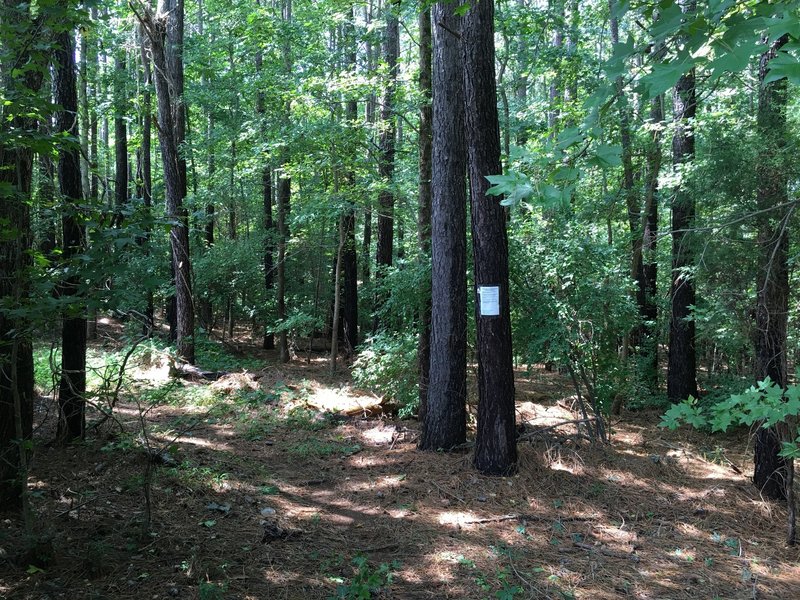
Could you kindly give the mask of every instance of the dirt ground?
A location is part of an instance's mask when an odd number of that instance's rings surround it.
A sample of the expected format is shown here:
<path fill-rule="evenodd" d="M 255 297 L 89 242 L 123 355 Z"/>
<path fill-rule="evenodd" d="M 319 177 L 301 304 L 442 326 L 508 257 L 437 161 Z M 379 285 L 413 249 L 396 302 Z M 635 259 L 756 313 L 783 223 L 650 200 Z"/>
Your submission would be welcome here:
<path fill-rule="evenodd" d="M 470 453 L 427 453 L 416 450 L 418 423 L 380 416 L 377 397 L 352 387 L 346 373 L 329 377 L 327 360 L 300 357 L 284 367 L 262 353 L 263 368 L 228 375 L 215 382 L 170 382 L 163 364 L 138 365 L 138 376 L 161 394 L 124 395 L 116 407 L 116 419 L 90 430 L 85 443 L 59 448 L 46 445 L 54 428 L 52 402 L 43 399 L 38 406 L 39 442 L 29 481 L 37 533 L 44 541 L 36 551 L 23 556 L 24 530 L 17 515 L 0 513 L 0 597 L 11 599 L 274 599 L 361 598 L 434 599 L 532 598 L 575 599 L 800 599 L 800 550 L 784 545 L 786 509 L 761 499 L 749 482 L 751 467 L 747 431 L 713 437 L 691 431 L 668 432 L 657 428 L 658 413 L 627 413 L 612 422 L 613 443 L 595 447 L 570 439 L 574 425 L 555 428 L 520 445 L 519 473 L 509 478 L 487 478 L 472 470 Z M 569 384 L 557 374 L 540 371 L 517 373 L 518 418 L 529 430 L 572 419 Z"/>

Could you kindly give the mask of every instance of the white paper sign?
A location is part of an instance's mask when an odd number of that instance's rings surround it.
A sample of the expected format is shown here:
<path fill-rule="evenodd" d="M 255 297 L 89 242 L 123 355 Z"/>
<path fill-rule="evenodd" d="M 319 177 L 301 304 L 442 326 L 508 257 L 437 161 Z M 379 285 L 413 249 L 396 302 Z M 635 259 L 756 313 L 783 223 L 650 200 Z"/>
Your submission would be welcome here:
<path fill-rule="evenodd" d="M 480 316 L 500 316 L 499 286 L 492 286 L 480 285 L 478 288 L 478 292 L 480 299 Z"/>

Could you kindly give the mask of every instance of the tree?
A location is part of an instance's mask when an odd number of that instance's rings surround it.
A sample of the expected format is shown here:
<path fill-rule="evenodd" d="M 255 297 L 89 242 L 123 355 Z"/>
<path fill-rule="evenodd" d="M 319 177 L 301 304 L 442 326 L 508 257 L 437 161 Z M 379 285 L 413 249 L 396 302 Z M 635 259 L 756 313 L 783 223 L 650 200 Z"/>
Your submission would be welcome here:
<path fill-rule="evenodd" d="M 433 129 L 431 239 L 432 266 L 430 370 L 427 406 L 423 407 L 423 423 L 419 446 L 424 450 L 451 449 L 466 440 L 466 239 L 466 157 L 464 88 L 462 62 L 459 44 L 462 18 L 456 15 L 454 3 L 442 1 L 433 6 L 433 87 L 436 91 L 433 101 Z"/>
<path fill-rule="evenodd" d="M 279 175 L 277 194 L 277 247 L 276 302 L 278 320 L 283 325 L 287 317 L 286 306 L 286 276 L 285 269 L 288 234 L 288 222 L 291 198 L 291 179 L 287 170 L 289 159 L 289 150 L 285 146 L 282 151 L 281 162 L 282 169 Z M 292 73 L 292 58 L 290 42 L 287 30 L 282 49 L 284 74 L 288 79 Z M 290 359 L 286 327 L 282 327 L 279 334 L 279 356 L 282 363 L 288 363 Z M 292 22 L 292 0 L 282 0 L 282 25 L 289 26 Z M 285 132 L 287 132 L 291 117 L 291 100 L 287 97 L 284 101 L 282 118 Z"/>
<path fill-rule="evenodd" d="M 189 252 L 188 217 L 183 204 L 186 188 L 186 163 L 179 155 L 179 144 L 183 139 L 185 124 L 183 115 L 184 107 L 181 97 L 183 82 L 181 49 L 183 37 L 183 0 L 160 0 L 156 15 L 147 5 L 139 4 L 137 14 L 148 36 L 155 69 L 155 81 L 158 109 L 158 129 L 166 196 L 167 216 L 171 219 L 170 242 L 173 269 L 175 275 L 176 327 L 178 354 L 181 359 L 189 363 L 195 363 L 194 327 L 194 313 L 191 286 L 191 266 Z"/>
<path fill-rule="evenodd" d="M 680 401 L 690 396 L 697 397 L 695 334 L 695 324 L 691 312 L 696 302 L 695 286 L 691 270 L 694 264 L 689 231 L 694 226 L 695 210 L 695 201 L 687 180 L 689 176 L 688 169 L 692 162 L 695 150 L 694 120 L 697 106 L 695 86 L 695 71 L 694 67 L 681 76 L 673 91 L 673 116 L 675 127 L 672 140 L 673 167 L 681 180 L 673 192 L 672 205 L 672 263 L 670 297 L 671 303 L 667 392 L 670 401 Z M 682 0 L 681 7 L 684 14 L 691 15 L 697 10 L 694 0 Z"/>
<path fill-rule="evenodd" d="M 768 378 L 782 389 L 788 384 L 787 362 L 787 325 L 790 289 L 788 260 L 789 238 L 789 222 L 794 209 L 788 205 L 788 170 L 786 162 L 786 133 L 787 79 L 768 80 L 770 62 L 788 41 L 788 34 L 773 41 L 768 50 L 761 55 L 759 66 L 759 87 L 757 125 L 760 147 L 757 167 L 757 237 L 759 252 L 759 270 L 757 284 L 755 356 L 756 360 L 756 381 L 762 381 Z M 754 483 L 764 496 L 775 499 L 786 499 L 790 484 L 787 461 L 779 455 L 781 448 L 781 436 L 776 427 L 757 429 L 754 448 Z"/>
<path fill-rule="evenodd" d="M 399 0 L 388 0 L 385 6 L 386 20 L 386 29 L 384 39 L 384 59 L 387 66 L 388 76 L 381 107 L 381 131 L 379 144 L 380 150 L 379 154 L 378 171 L 382 184 L 378 204 L 376 265 L 378 276 L 382 274 L 381 269 L 392 265 L 394 248 L 394 192 L 392 188 L 395 167 L 396 137 L 397 132 L 394 100 L 397 84 L 398 61 L 400 44 L 399 39 L 399 18 L 397 13 L 399 6 Z M 376 315 L 373 329 L 377 329 L 378 320 Z M 378 300 L 376 310 L 382 302 Z"/>
<path fill-rule="evenodd" d="M 37 123 L 31 115 L 29 102 L 35 99 L 42 85 L 47 56 L 34 42 L 44 26 L 44 14 L 34 16 L 30 2 L 3 0 L 5 35 L 9 36 L 0 47 L 3 59 L 0 64 L 4 98 L 0 123 L 0 245 L 0 507 L 23 507 L 23 495 L 27 474 L 27 452 L 32 430 L 34 387 L 33 357 L 29 326 L 31 321 L 18 311 L 9 311 L 29 304 L 29 275 L 32 241 L 29 203 L 33 168 L 33 145 L 36 135 Z M 24 69 L 21 77 L 15 73 L 16 69 Z"/>
<path fill-rule="evenodd" d="M 657 276 L 658 268 L 657 251 L 658 229 L 658 180 L 661 169 L 662 159 L 661 143 L 664 95 L 658 95 L 650 100 L 650 108 L 649 125 L 652 129 L 650 134 L 651 138 L 646 149 L 646 162 L 644 204 L 642 215 L 642 242 L 641 249 L 642 275 L 644 283 L 643 298 L 644 304 L 640 305 L 642 321 L 639 330 L 639 339 L 646 362 L 643 372 L 643 377 L 653 391 L 657 390 L 658 378 L 658 327 Z"/>
<path fill-rule="evenodd" d="M 432 150 L 432 46 L 431 9 L 424 5 L 420 8 L 419 23 L 419 61 L 420 67 L 419 88 L 422 101 L 420 106 L 418 144 L 419 148 L 419 182 L 417 220 L 418 240 L 423 260 L 427 260 L 430 255 L 431 245 L 431 204 Z M 430 359 L 431 312 L 430 296 L 426 289 L 422 296 L 419 319 L 420 327 L 417 350 L 418 369 L 419 419 L 424 422 L 427 405 Z M 426 287 L 431 288 L 429 279 Z"/>
<path fill-rule="evenodd" d="M 645 284 L 642 263 L 642 247 L 643 241 L 641 230 L 640 201 L 634 181 L 633 146 L 630 123 L 631 119 L 630 111 L 625 93 L 623 77 L 619 75 L 616 80 L 617 101 L 619 120 L 619 134 L 621 149 L 621 159 L 623 170 L 621 185 L 627 211 L 631 242 L 631 274 L 637 284 L 636 297 L 640 315 L 644 314 L 645 294 Z M 615 0 L 609 0 L 611 41 L 613 46 L 619 45 L 619 26 L 618 19 L 615 15 Z M 629 347 L 636 347 L 639 343 L 638 328 L 632 331 L 630 338 L 624 342 L 623 353 L 627 356 Z"/>
<path fill-rule="evenodd" d="M 125 112 L 127 107 L 126 86 L 127 71 L 126 71 L 125 48 L 120 48 L 115 56 L 114 91 L 114 111 L 115 185 L 115 211 L 114 226 L 121 227 L 123 218 L 123 212 L 128 202 L 128 154 L 126 116 Z"/>
<path fill-rule="evenodd" d="M 463 52 L 466 140 L 467 138 L 471 207 L 472 241 L 474 265 L 478 368 L 478 425 L 473 465 L 480 471 L 492 475 L 508 475 L 516 469 L 517 455 L 515 420 L 515 404 L 510 315 L 508 251 L 505 210 L 498 197 L 486 195 L 490 186 L 487 176 L 501 174 L 499 122 L 497 108 L 494 47 L 494 2 L 487 0 L 472 6 L 464 19 L 461 42 Z"/>
<path fill-rule="evenodd" d="M 358 269 L 355 232 L 355 205 L 353 199 L 348 199 L 343 219 L 343 244 L 341 255 L 343 278 L 342 318 L 347 354 L 351 354 L 359 343 L 358 324 L 359 317 L 358 302 Z M 357 41 L 355 33 L 355 9 L 351 5 L 349 18 L 345 24 L 344 34 L 346 47 L 346 66 L 355 78 L 357 71 Z M 358 102 L 354 96 L 347 99 L 345 108 L 346 128 L 354 128 L 358 126 Z M 356 182 L 355 166 L 351 166 L 346 175 L 346 180 L 352 195 Z M 350 160 L 355 162 L 359 150 L 358 143 L 351 142 Z M 353 139 L 358 140 L 354 134 Z"/>
<path fill-rule="evenodd" d="M 75 297 L 82 281 L 69 261 L 84 249 L 84 233 L 79 212 L 82 199 L 80 160 L 80 146 L 75 143 L 78 138 L 78 110 L 75 55 L 71 30 L 64 29 L 56 35 L 55 62 L 53 86 L 56 101 L 60 106 L 55 119 L 57 132 L 69 136 L 65 146 L 60 149 L 58 165 L 58 176 L 61 194 L 64 203 L 62 220 L 63 238 L 62 259 L 69 274 L 60 286 L 61 298 Z M 59 405 L 61 413 L 59 424 L 59 437 L 63 442 L 83 438 L 85 429 L 86 355 L 86 320 L 83 301 L 69 303 L 65 309 L 62 324 L 62 364 L 59 391 Z M 127 181 L 127 164 L 123 163 L 125 174 L 122 180 Z"/>
<path fill-rule="evenodd" d="M 151 230 L 150 222 L 152 207 L 152 156 L 151 149 L 152 127 L 152 101 L 151 97 L 152 75 L 149 44 L 140 23 L 138 33 L 140 43 L 142 70 L 142 101 L 143 111 L 141 117 L 141 144 L 137 151 L 137 181 L 141 187 L 141 195 L 146 221 L 144 234 L 146 238 L 150 238 Z M 143 327 L 144 332 L 148 337 L 152 335 L 154 324 L 154 301 L 152 289 L 148 289 L 146 293 L 145 320 Z M 147 252 L 151 251 L 149 245 L 150 239 L 144 240 L 148 245 Z"/>

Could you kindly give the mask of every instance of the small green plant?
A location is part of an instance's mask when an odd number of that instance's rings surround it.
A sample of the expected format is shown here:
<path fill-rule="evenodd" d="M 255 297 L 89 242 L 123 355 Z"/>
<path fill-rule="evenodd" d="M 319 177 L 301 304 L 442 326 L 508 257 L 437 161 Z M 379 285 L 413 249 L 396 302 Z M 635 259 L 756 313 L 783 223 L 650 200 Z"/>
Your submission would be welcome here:
<path fill-rule="evenodd" d="M 382 563 L 376 568 L 372 567 L 365 556 L 356 556 L 352 562 L 357 571 L 349 583 L 342 582 L 337 585 L 336 594 L 328 600 L 370 600 L 384 588 L 391 585 L 395 571 L 401 566 L 398 562 L 394 561 L 390 564 Z"/>
<path fill-rule="evenodd" d="M 286 426 L 294 430 L 299 429 L 309 431 L 319 431 L 330 427 L 332 423 L 331 416 L 326 413 L 322 413 L 303 407 L 296 407 L 290 410 L 286 418 Z"/>
<path fill-rule="evenodd" d="M 223 584 L 216 584 L 209 582 L 200 582 L 198 591 L 200 600 L 224 600 L 224 595 L 227 590 L 227 585 Z"/>
<path fill-rule="evenodd" d="M 108 544 L 103 540 L 90 541 L 86 548 L 84 558 L 84 565 L 90 577 L 99 577 L 108 571 L 110 567 L 108 560 L 111 550 Z"/>
<path fill-rule="evenodd" d="M 281 391 L 273 390 L 268 392 L 260 389 L 244 389 L 236 392 L 234 399 L 235 404 L 244 405 L 251 408 L 256 408 L 261 406 L 273 404 L 280 400 L 281 396 Z"/>
<path fill-rule="evenodd" d="M 361 451 L 362 447 L 358 444 L 344 444 L 336 442 L 324 441 L 315 439 L 311 439 L 306 441 L 295 444 L 289 447 L 289 452 L 301 457 L 313 456 L 320 457 L 327 457 L 335 454 L 339 454 L 343 456 L 349 456 Z"/>

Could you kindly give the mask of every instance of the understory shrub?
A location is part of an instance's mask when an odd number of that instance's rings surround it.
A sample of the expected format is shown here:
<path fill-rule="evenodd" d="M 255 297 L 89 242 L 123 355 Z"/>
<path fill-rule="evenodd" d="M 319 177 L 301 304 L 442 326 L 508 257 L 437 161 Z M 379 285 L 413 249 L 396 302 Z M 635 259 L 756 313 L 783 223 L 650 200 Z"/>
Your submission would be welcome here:
<path fill-rule="evenodd" d="M 415 415 L 418 408 L 417 350 L 417 335 L 412 332 L 399 333 L 381 332 L 368 340 L 358 355 L 354 363 L 352 372 L 354 383 L 359 386 L 373 391 L 395 402 L 400 405 L 399 416 L 404 419 Z"/>

